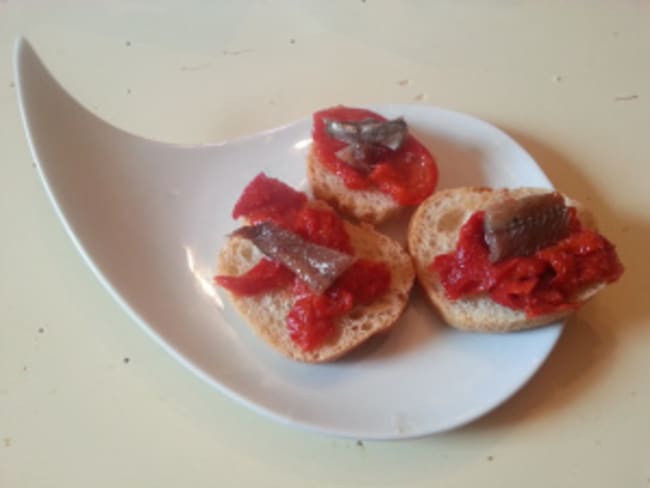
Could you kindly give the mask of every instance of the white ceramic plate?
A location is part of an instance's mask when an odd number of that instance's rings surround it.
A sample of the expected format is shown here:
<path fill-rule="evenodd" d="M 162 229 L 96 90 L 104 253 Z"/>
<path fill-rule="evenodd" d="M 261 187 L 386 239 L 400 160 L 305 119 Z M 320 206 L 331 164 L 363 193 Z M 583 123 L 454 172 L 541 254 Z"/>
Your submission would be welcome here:
<path fill-rule="evenodd" d="M 233 310 L 222 291 L 211 286 L 216 253 L 226 234 L 235 227 L 229 212 L 243 188 L 260 170 L 304 189 L 305 158 L 310 142 L 310 118 L 236 141 L 207 146 L 179 147 L 140 139 L 108 125 L 81 107 L 51 78 L 27 43 L 19 40 L 15 53 L 18 90 L 27 136 L 47 192 L 77 248 L 109 292 L 143 328 L 181 362 L 216 388 L 255 410 L 284 423 L 336 435 L 365 439 L 390 439 L 420 436 L 450 429 L 477 418 L 508 398 L 529 379 L 548 355 L 561 331 L 561 324 L 521 333 L 494 335 L 459 333 L 442 325 L 416 290 L 405 314 L 389 336 L 374 339 L 349 356 L 333 364 L 309 365 L 286 360 L 257 339 Z M 435 153 L 441 174 L 440 187 L 468 185 L 551 187 L 549 182 L 532 158 L 506 134 L 485 122 L 457 112 L 421 105 L 384 105 L 373 108 L 387 117 L 404 116 L 415 133 Z M 403 231 L 403 222 L 392 225 L 391 232 Z"/>

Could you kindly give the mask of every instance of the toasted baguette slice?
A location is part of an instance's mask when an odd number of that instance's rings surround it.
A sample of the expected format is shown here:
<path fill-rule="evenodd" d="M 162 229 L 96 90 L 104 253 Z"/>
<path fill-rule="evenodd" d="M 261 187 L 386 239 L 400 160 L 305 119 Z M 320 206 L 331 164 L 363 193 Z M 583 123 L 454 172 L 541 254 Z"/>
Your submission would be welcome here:
<path fill-rule="evenodd" d="M 351 190 L 346 187 L 342 179 L 324 167 L 315 154 L 313 148 L 307 156 L 307 175 L 314 197 L 327 202 L 343 214 L 350 216 L 360 221 L 377 224 L 396 216 L 403 208 L 391 196 L 376 189 L 360 190 Z"/>
<path fill-rule="evenodd" d="M 505 332 L 530 328 L 562 320 L 572 313 L 567 311 L 530 318 L 522 311 L 514 310 L 494 302 L 488 295 L 481 295 L 451 301 L 446 298 L 444 289 L 436 274 L 426 269 L 437 255 L 450 252 L 455 249 L 459 236 L 460 228 L 474 212 L 506 198 L 520 198 L 528 195 L 546 193 L 548 189 L 523 188 L 512 190 L 504 189 L 494 190 L 486 188 L 464 187 L 439 191 L 423 202 L 413 215 L 408 228 L 408 249 L 414 260 L 418 280 L 434 306 L 449 325 L 462 330 L 480 332 Z M 578 217 L 585 226 L 595 227 L 592 217 L 578 203 L 565 197 L 565 201 L 577 209 Z M 605 284 L 597 284 L 581 291 L 575 299 L 582 302 L 586 301 L 602 288 Z"/>
<path fill-rule="evenodd" d="M 407 304 L 409 293 L 414 281 L 415 275 L 410 257 L 398 243 L 390 238 L 373 230 L 371 226 L 364 224 L 358 226 L 345 222 L 345 227 L 350 237 L 356 256 L 387 263 L 391 271 L 391 283 L 388 292 L 375 302 L 367 306 L 358 305 L 338 320 L 338 330 L 330 340 L 314 351 L 304 351 L 292 341 L 289 335 L 285 319 L 294 303 L 294 299 L 289 290 L 280 290 L 251 297 L 242 297 L 229 293 L 232 302 L 238 311 L 259 336 L 281 353 L 295 360 L 307 362 L 325 362 L 334 360 L 362 343 L 373 335 L 386 330 L 395 324 Z M 230 237 L 218 256 L 218 275 L 241 275 L 258 262 L 262 255 L 258 249 L 248 240 L 238 237 Z"/>

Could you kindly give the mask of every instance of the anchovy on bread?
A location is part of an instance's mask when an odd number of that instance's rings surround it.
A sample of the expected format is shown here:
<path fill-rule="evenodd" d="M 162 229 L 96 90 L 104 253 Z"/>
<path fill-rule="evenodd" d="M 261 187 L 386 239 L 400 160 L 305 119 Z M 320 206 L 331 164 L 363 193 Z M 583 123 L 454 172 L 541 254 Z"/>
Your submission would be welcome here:
<path fill-rule="evenodd" d="M 536 316 L 529 316 L 524 311 L 508 307 L 496 302 L 486 293 L 468 296 L 453 300 L 449 299 L 437 273 L 431 270 L 431 262 L 438 256 L 449 253 L 455 250 L 463 224 L 478 211 L 491 211 L 491 221 L 487 226 L 486 231 L 509 235 L 509 240 L 504 239 L 492 250 L 495 260 L 507 257 L 507 253 L 519 254 L 531 252 L 540 246 L 519 237 L 520 229 L 532 228 L 544 244 L 545 234 L 553 234 L 552 239 L 560 239 L 565 230 L 555 231 L 563 226 L 565 205 L 573 207 L 582 226 L 595 229 L 593 217 L 583 206 L 561 194 L 549 194 L 549 190 L 534 188 L 504 189 L 493 190 L 488 188 L 462 187 L 438 191 L 423 202 L 413 215 L 408 228 L 408 247 L 414 261 L 418 281 L 433 305 L 447 324 L 462 330 L 476 332 L 505 332 L 530 328 L 563 320 L 573 313 L 573 308 Z M 606 281 L 600 281 L 580 290 L 572 299 L 572 303 L 582 304 L 607 285 Z M 520 202 L 509 209 L 503 206 L 503 202 Z"/>

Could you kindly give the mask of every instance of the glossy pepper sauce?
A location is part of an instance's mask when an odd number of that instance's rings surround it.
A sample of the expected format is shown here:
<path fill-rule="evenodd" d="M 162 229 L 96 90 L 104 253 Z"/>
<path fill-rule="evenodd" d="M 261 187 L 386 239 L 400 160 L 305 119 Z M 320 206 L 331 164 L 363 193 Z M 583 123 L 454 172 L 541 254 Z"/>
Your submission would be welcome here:
<path fill-rule="evenodd" d="M 529 256 L 508 258 L 496 263 L 490 263 L 488 247 L 484 239 L 484 212 L 480 211 L 473 214 L 461 229 L 457 246 L 453 252 L 436 256 L 429 269 L 437 273 L 449 299 L 453 300 L 481 293 L 487 293 L 496 302 L 510 308 L 523 311 L 530 317 L 578 308 L 579 304 L 572 299 L 584 288 L 601 281 L 612 282 L 618 279 L 623 272 L 623 267 L 612 244 L 600 234 L 582 226 L 576 216 L 575 208 L 570 208 L 570 232 L 567 237 Z"/>
<path fill-rule="evenodd" d="M 263 258 L 245 274 L 245 279 L 241 276 L 219 276 L 215 277 L 215 281 L 221 286 L 240 296 L 249 296 L 258 294 L 285 287 L 291 285 L 294 280 L 294 276 L 292 272 L 282 264 L 266 258 Z"/>
<path fill-rule="evenodd" d="M 434 159 L 427 149 L 409 133 L 401 147 L 395 151 L 382 147 L 377 148 L 379 154 L 369 173 L 353 167 L 337 157 L 336 153 L 348 145 L 327 133 L 324 119 L 348 122 L 355 122 L 367 119 L 386 121 L 384 117 L 369 110 L 339 106 L 317 112 L 313 115 L 313 150 L 319 161 L 329 170 L 340 177 L 348 188 L 355 190 L 369 189 L 374 187 L 389 195 L 398 203 L 405 206 L 418 205 L 434 191 L 438 178 L 438 170 Z"/>
<path fill-rule="evenodd" d="M 217 276 L 214 281 L 238 296 L 251 296 L 288 288 L 294 297 L 295 302 L 286 319 L 288 329 L 291 339 L 306 352 L 321 346 L 336 330 L 336 319 L 348 312 L 357 304 L 365 305 L 370 304 L 386 292 L 390 285 L 390 271 L 384 263 L 359 259 L 345 272 L 321 295 L 314 293 L 309 287 L 282 264 L 265 258 L 241 276 Z M 233 209 L 233 218 L 243 217 L 254 223 L 269 220 L 300 235 L 305 240 L 349 254 L 354 252 L 342 220 L 332 210 L 309 207 L 305 194 L 296 191 L 278 180 L 268 177 L 262 173 L 247 186 Z"/>

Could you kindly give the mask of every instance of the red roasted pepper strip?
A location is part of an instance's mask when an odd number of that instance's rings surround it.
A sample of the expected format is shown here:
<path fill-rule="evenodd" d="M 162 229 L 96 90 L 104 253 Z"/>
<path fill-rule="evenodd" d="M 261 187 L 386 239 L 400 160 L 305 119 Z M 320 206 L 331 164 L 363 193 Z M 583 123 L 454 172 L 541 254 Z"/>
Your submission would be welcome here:
<path fill-rule="evenodd" d="M 338 106 L 316 112 L 313 117 L 313 150 L 318 160 L 330 171 L 340 177 L 348 189 L 357 190 L 375 188 L 391 196 L 398 204 L 406 206 L 417 205 L 433 192 L 438 180 L 438 170 L 433 156 L 419 141 L 409 134 L 400 148 L 395 151 L 382 148 L 372 170 L 368 173 L 354 167 L 337 157 L 336 153 L 347 146 L 345 142 L 336 139 L 327 133 L 325 119 L 346 122 L 356 122 L 368 119 L 387 121 L 382 115 L 363 109 Z"/>
<path fill-rule="evenodd" d="M 264 258 L 244 274 L 236 276 L 216 276 L 215 281 L 218 285 L 223 287 L 240 296 L 251 296 L 272 291 L 281 288 L 288 286 L 294 281 L 294 275 L 290 270 L 280 263 Z"/>
<path fill-rule="evenodd" d="M 612 244 L 605 238 L 593 230 L 582 227 L 575 215 L 575 209 L 571 208 L 571 232 L 569 236 L 529 256 L 508 258 L 497 263 L 490 263 L 488 246 L 484 242 L 483 212 L 475 212 L 461 229 L 457 246 L 454 251 L 437 256 L 430 266 L 431 271 L 438 273 L 448 299 L 453 300 L 486 292 L 496 302 L 513 309 L 522 310 L 530 317 L 577 308 L 580 304 L 573 301 L 574 296 L 582 289 L 598 282 L 613 282 L 623 274 L 623 267 Z"/>
<path fill-rule="evenodd" d="M 287 268 L 278 263 L 265 258 L 247 272 L 239 276 L 216 276 L 215 282 L 238 296 L 252 296 L 284 289 L 289 290 L 296 301 L 286 319 L 290 338 L 306 352 L 320 347 L 336 331 L 336 319 L 349 311 L 357 304 L 364 305 L 370 304 L 387 291 L 390 285 L 391 274 L 387 264 L 359 259 L 345 272 L 321 295 L 316 294 Z M 278 180 L 260 174 L 246 188 L 235 206 L 233 217 L 243 217 L 252 222 L 269 220 L 294 232 L 311 242 L 347 253 L 353 254 L 352 245 L 342 220 L 332 210 L 310 207 L 304 194 L 294 190 Z"/>

